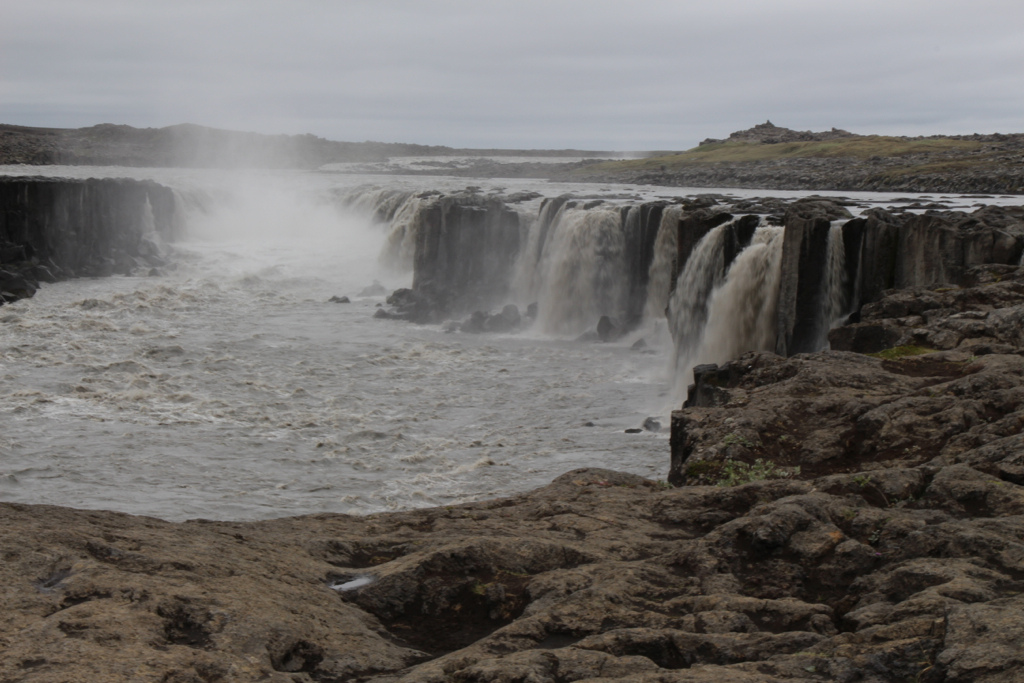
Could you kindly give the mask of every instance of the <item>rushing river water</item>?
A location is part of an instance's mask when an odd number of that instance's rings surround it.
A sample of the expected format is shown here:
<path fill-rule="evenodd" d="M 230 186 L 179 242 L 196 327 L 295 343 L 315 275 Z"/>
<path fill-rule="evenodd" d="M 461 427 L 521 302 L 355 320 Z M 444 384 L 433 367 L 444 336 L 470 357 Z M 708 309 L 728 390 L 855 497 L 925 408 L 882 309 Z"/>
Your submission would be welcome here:
<path fill-rule="evenodd" d="M 190 518 L 253 519 L 320 512 L 366 513 L 500 496 L 534 488 L 573 468 L 597 465 L 663 479 L 669 462 L 668 432 L 624 433 L 657 415 L 667 427 L 674 351 L 663 333 L 645 328 L 614 344 L 594 344 L 533 332 L 475 335 L 372 317 L 384 295 L 358 296 L 375 279 L 391 289 L 410 284 L 411 273 L 382 271 L 377 257 L 386 241 L 386 227 L 326 199 L 331 190 L 370 182 L 401 188 L 464 189 L 466 179 L 370 177 L 323 173 L 224 173 L 174 170 L 43 168 L 31 172 L 65 176 L 120 175 L 155 179 L 199 199 L 187 219 L 188 235 L 172 247 L 175 267 L 156 276 L 83 279 L 45 286 L 33 297 L 0 308 L 0 500 L 119 510 L 177 520 Z M 533 190 L 551 196 L 565 191 L 647 199 L 680 195 L 678 188 L 556 186 L 530 181 L 480 181 L 483 192 Z M 630 349 L 639 336 L 646 336 L 648 353 Z M 351 304 L 329 303 L 333 295 L 351 296 Z M 0 173 L 25 175 L 26 168 L 6 167 Z M 536 211 L 537 199 L 520 209 Z"/>

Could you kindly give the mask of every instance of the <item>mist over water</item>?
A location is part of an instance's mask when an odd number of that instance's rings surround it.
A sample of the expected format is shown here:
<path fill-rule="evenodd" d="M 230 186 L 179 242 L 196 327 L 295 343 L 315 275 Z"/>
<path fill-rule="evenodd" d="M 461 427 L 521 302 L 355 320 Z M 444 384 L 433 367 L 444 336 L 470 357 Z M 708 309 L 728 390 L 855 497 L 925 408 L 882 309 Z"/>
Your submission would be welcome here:
<path fill-rule="evenodd" d="M 576 344 L 536 329 L 516 335 L 445 334 L 441 328 L 372 318 L 384 296 L 359 297 L 359 292 L 378 279 L 390 290 L 410 284 L 411 272 L 383 267 L 377 257 L 387 253 L 394 226 L 307 178 L 297 175 L 274 178 L 252 176 L 176 185 L 187 214 L 185 239 L 171 247 L 177 268 L 159 276 L 75 280 L 46 286 L 34 297 L 0 308 L 0 410 L 6 426 L 0 435 L 0 499 L 111 509 L 175 519 L 198 517 L 253 519 L 323 511 L 366 513 L 506 495 L 538 486 L 573 468 L 604 465 L 653 477 L 664 476 L 668 434 L 625 435 L 624 428 L 639 426 L 665 389 L 661 357 L 630 352 L 627 344 Z M 327 303 L 333 295 L 349 295 L 352 304 Z"/>
<path fill-rule="evenodd" d="M 529 192 L 509 205 L 519 216 L 519 253 L 508 289 L 508 302 L 539 305 L 537 323 L 517 333 L 476 335 L 373 317 L 385 294 L 365 289 L 379 280 L 385 293 L 412 284 L 411 262 L 425 209 L 442 193 L 467 192 L 465 179 L 374 177 L 302 172 L 230 173 L 186 170 L 49 167 L 32 171 L 79 178 L 99 174 L 154 179 L 175 190 L 183 235 L 167 249 L 171 264 L 157 275 L 82 279 L 44 286 L 33 298 L 0 307 L 0 500 L 113 509 L 168 518 L 255 519 L 325 511 L 363 513 L 503 496 L 535 488 L 576 467 L 606 467 L 663 479 L 669 464 L 668 432 L 623 433 L 680 405 L 696 363 L 724 362 L 748 350 L 773 349 L 783 229 L 746 223 L 750 246 L 740 247 L 731 222 L 711 229 L 696 245 L 676 276 L 678 205 L 670 204 L 643 226 L 653 250 L 634 331 L 609 344 L 575 342 L 604 315 L 615 316 L 637 291 L 623 228 L 638 229 L 637 203 L 671 200 L 679 188 L 571 186 L 516 180 L 473 180 L 481 202 Z M 850 313 L 841 232 L 833 226 L 820 304 L 823 333 Z M 568 201 L 568 191 L 586 195 L 587 201 Z M 333 296 L 349 296 L 351 304 L 330 303 Z M 864 196 L 865 207 L 887 197 Z M 645 352 L 630 348 L 643 337 Z M 1 173 L 24 175 L 22 166 Z"/>

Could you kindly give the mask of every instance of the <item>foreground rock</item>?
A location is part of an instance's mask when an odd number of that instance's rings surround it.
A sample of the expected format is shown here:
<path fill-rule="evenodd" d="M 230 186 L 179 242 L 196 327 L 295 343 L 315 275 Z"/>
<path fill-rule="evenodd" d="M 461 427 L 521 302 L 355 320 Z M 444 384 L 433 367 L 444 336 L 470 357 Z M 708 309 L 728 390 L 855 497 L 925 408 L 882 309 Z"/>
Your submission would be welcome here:
<path fill-rule="evenodd" d="M 755 353 L 721 367 L 700 366 L 688 407 L 673 414 L 672 478 L 681 488 L 607 470 L 572 471 L 541 490 L 500 500 L 364 517 L 319 515 L 252 523 L 195 521 L 179 524 L 115 513 L 0 504 L 0 681 L 125 681 L 174 683 L 220 681 L 422 683 L 625 681 L 637 683 L 758 683 L 784 681 L 1011 683 L 1024 675 L 1024 363 L 1017 315 L 1024 310 L 1024 276 L 1015 268 L 988 266 L 966 272 L 973 285 L 893 292 L 863 310 L 862 324 L 940 343 L 942 351 L 907 346 L 874 356 L 835 351 L 785 357 Z"/>
<path fill-rule="evenodd" d="M 599 470 L 573 471 L 537 492 L 505 500 L 361 518 L 323 515 L 256 523 L 194 522 L 178 524 L 111 513 L 16 505 L 1 505 L 3 577 L 0 675 L 4 680 L 265 681 L 905 681 L 1010 681 L 1023 670 L 1024 602 L 1024 498 L 1020 487 L 960 464 L 900 472 L 862 486 L 854 476 L 670 489 L 634 476 Z"/>

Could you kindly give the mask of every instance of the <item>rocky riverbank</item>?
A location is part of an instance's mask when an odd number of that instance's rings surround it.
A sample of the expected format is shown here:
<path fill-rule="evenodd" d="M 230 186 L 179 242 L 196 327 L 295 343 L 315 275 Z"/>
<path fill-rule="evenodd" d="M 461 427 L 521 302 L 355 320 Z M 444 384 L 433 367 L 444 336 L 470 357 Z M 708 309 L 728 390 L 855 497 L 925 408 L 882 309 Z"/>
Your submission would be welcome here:
<path fill-rule="evenodd" d="M 672 481 L 676 486 L 603 470 L 572 471 L 541 490 L 500 500 L 363 517 L 320 515 L 251 523 L 194 521 L 178 524 L 114 513 L 0 504 L 0 606 L 0 679 L 12 681 L 203 681 L 552 682 L 611 680 L 640 682 L 905 681 L 1017 682 L 1024 668 L 1024 448 L 1020 434 L 1024 419 L 1024 273 L 1014 266 L 990 265 L 967 270 L 961 284 L 893 291 L 864 307 L 860 323 L 831 332 L 834 345 L 852 349 L 794 356 L 752 353 L 722 367 L 701 367 L 687 406 L 673 415 Z"/>

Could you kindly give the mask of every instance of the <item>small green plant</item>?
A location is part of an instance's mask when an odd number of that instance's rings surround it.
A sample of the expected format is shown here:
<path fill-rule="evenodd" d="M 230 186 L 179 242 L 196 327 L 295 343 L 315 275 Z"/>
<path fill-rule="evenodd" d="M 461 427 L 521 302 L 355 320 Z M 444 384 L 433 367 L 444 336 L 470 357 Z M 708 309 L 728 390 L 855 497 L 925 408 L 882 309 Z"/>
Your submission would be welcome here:
<path fill-rule="evenodd" d="M 853 508 L 846 508 L 841 513 L 844 520 L 851 521 L 857 517 L 859 513 L 859 511 Z"/>
<path fill-rule="evenodd" d="M 739 445 L 749 449 L 757 448 L 761 445 L 737 433 L 728 433 L 723 440 L 724 445 L 728 446 L 735 445 Z"/>
<path fill-rule="evenodd" d="M 723 467 L 722 463 L 709 460 L 698 460 L 687 465 L 685 472 L 685 479 L 688 484 L 705 484 L 714 483 L 718 479 Z"/>
<path fill-rule="evenodd" d="M 746 463 L 738 460 L 728 459 L 723 462 L 718 480 L 714 483 L 718 486 L 727 487 L 736 486 L 752 482 L 773 479 L 791 478 L 799 475 L 801 467 L 781 467 L 772 462 L 758 458 L 752 463 Z"/>
<path fill-rule="evenodd" d="M 867 475 L 858 475 L 853 478 L 853 482 L 861 488 L 864 488 L 872 483 L 871 477 Z"/>

